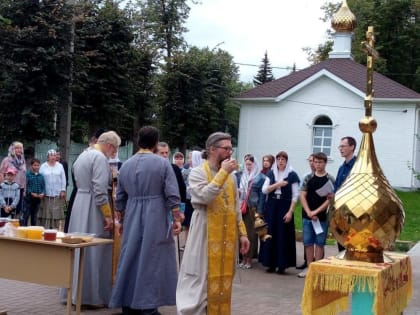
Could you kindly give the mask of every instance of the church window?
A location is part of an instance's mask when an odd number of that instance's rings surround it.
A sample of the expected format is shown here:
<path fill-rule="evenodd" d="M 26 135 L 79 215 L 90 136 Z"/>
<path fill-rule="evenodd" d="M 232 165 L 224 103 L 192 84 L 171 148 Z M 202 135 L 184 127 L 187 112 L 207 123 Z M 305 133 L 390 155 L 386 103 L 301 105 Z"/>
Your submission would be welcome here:
<path fill-rule="evenodd" d="M 315 119 L 313 127 L 312 153 L 323 152 L 329 157 L 331 153 L 332 139 L 332 122 L 330 118 L 326 116 L 320 116 Z"/>

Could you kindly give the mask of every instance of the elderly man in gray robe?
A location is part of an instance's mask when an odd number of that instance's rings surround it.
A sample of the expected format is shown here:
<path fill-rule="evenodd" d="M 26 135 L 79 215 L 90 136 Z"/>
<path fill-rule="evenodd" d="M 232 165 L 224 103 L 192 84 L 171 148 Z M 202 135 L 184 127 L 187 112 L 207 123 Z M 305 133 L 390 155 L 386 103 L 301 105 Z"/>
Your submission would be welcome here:
<path fill-rule="evenodd" d="M 73 170 L 78 188 L 73 207 L 68 232 L 73 232 L 92 233 L 99 237 L 110 238 L 113 227 L 112 213 L 108 196 L 108 189 L 110 181 L 110 167 L 108 161 L 109 158 L 115 155 L 121 143 L 120 137 L 113 131 L 109 131 L 102 134 L 95 145 L 91 146 L 79 155 L 73 166 Z M 97 308 L 107 306 L 111 295 L 112 285 L 112 245 L 88 247 L 85 252 L 81 304 Z M 73 280 L 73 286 L 77 287 L 78 264 L 76 262 Z M 76 290 L 73 291 L 72 301 L 75 305 L 76 299 Z M 79 259 L 76 253 L 76 261 Z"/>

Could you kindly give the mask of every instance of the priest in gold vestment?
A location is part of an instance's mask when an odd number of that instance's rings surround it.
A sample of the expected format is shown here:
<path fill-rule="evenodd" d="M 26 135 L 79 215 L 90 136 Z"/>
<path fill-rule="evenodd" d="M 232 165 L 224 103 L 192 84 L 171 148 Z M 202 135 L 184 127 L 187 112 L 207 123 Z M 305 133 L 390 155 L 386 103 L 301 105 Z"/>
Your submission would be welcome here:
<path fill-rule="evenodd" d="M 249 244 L 239 205 L 236 180 L 232 173 L 238 166 L 236 161 L 231 159 L 232 150 L 231 135 L 221 132 L 217 132 L 210 135 L 206 142 L 206 150 L 204 156 L 207 160 L 199 167 L 193 168 L 189 176 L 189 184 L 192 204 L 195 210 L 192 216 L 189 233 L 179 274 L 176 294 L 178 315 L 229 315 L 231 307 L 231 296 L 237 249 L 239 239 L 240 253 L 245 254 L 249 249 Z"/>

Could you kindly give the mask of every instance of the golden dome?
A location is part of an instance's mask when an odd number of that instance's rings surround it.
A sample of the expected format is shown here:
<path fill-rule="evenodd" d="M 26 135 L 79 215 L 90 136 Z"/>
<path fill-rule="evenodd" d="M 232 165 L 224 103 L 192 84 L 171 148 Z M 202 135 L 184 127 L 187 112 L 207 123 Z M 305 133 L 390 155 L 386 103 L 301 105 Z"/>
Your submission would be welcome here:
<path fill-rule="evenodd" d="M 356 18 L 349 8 L 346 0 L 344 0 L 341 7 L 340 8 L 333 16 L 331 23 L 332 28 L 337 32 L 352 32 L 356 26 Z"/>
<path fill-rule="evenodd" d="M 359 127 L 363 134 L 359 152 L 350 173 L 336 193 L 330 211 L 329 227 L 338 242 L 346 248 L 344 259 L 381 263 L 388 260 L 383 251 L 391 249 L 403 227 L 405 214 L 401 201 L 387 180 L 380 166 L 376 156 L 372 134 L 377 129 L 377 121 L 372 117 L 373 79 L 373 73 L 374 45 L 374 37 L 373 26 L 369 26 L 366 36 L 370 49 L 367 53 L 367 83 L 365 101 L 365 117 L 360 120 Z M 343 8 L 346 4 L 344 0 Z"/>

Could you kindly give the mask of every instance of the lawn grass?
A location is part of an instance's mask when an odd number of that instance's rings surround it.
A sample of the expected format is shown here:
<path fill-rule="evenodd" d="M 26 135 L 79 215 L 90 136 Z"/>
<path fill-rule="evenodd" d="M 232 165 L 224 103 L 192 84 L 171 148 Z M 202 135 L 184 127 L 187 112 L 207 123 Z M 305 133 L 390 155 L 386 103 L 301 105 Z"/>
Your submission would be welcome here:
<path fill-rule="evenodd" d="M 403 229 L 398 239 L 403 241 L 420 242 L 420 191 L 409 191 L 411 192 L 396 191 L 398 196 L 402 201 L 405 212 L 405 221 Z M 298 202 L 295 209 L 295 214 L 294 218 L 295 222 L 295 229 L 301 231 L 302 229 L 301 206 L 300 202 Z"/>
<path fill-rule="evenodd" d="M 397 191 L 397 195 L 402 201 L 405 212 L 405 220 L 403 229 L 398 239 L 400 240 L 416 242 L 420 241 L 420 191 L 409 192 Z"/>

